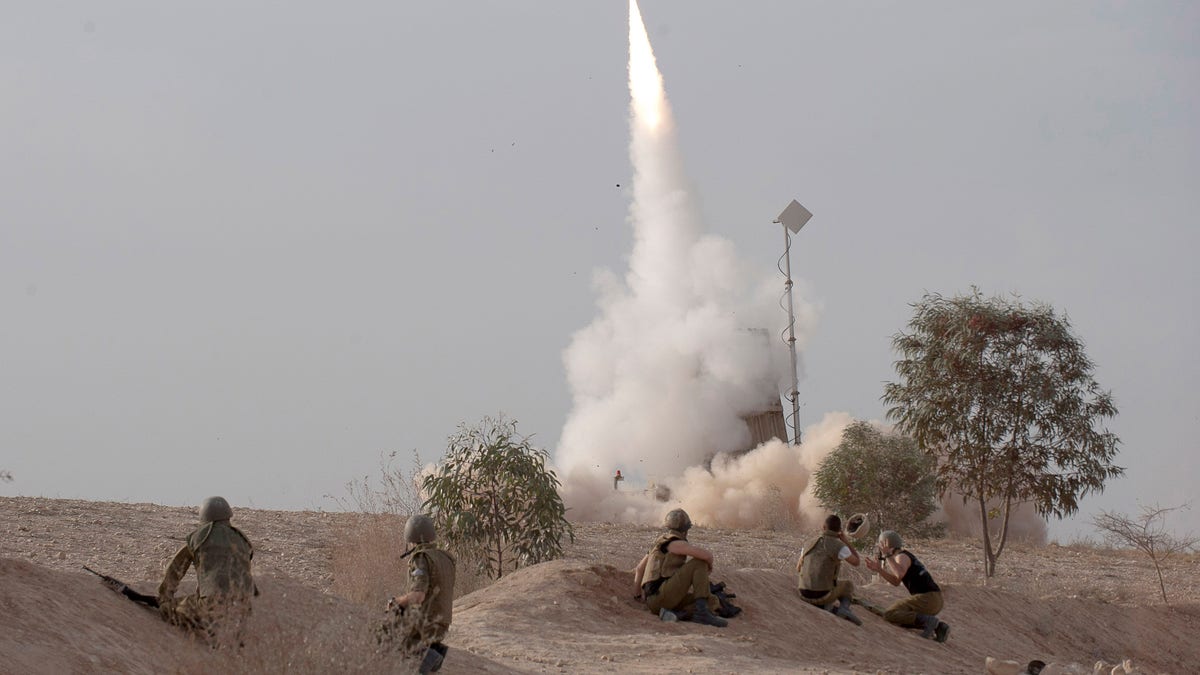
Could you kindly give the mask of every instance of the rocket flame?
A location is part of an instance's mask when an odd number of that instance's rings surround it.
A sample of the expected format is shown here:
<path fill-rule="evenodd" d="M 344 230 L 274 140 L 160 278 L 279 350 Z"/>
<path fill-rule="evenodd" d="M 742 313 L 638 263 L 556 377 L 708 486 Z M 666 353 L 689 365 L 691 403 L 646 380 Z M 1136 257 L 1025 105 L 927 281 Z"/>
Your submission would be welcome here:
<path fill-rule="evenodd" d="M 650 130 L 655 130 L 665 116 L 666 101 L 662 77 L 658 69 L 652 47 L 636 0 L 630 0 L 629 13 L 629 85 L 631 96 L 632 113 L 634 121 L 642 123 Z"/>

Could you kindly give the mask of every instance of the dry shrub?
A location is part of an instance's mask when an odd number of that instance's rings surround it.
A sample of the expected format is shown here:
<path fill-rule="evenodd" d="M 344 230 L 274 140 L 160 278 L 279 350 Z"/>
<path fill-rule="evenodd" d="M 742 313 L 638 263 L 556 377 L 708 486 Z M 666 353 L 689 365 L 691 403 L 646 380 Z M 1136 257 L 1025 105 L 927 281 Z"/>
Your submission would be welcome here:
<path fill-rule="evenodd" d="M 339 534 L 332 555 L 332 593 L 372 609 L 381 609 L 386 605 L 388 598 L 406 593 L 408 586 L 408 558 L 402 558 L 407 549 L 403 536 L 404 519 L 390 514 L 362 514 L 357 524 L 346 528 Z M 454 594 L 455 599 L 487 586 L 493 581 L 473 561 L 456 559 L 456 580 Z M 506 567 L 506 573 L 516 569 Z"/>
<path fill-rule="evenodd" d="M 390 597 L 402 594 L 407 590 L 407 560 L 401 557 L 407 549 L 403 536 L 405 518 L 394 514 L 363 514 L 355 525 L 346 528 L 339 533 L 332 555 L 332 593 L 372 608 L 382 609 Z"/>
<path fill-rule="evenodd" d="M 347 497 L 326 496 L 357 517 L 353 524 L 344 528 L 338 533 L 332 553 L 331 565 L 333 580 L 330 588 L 333 593 L 374 610 L 382 610 L 389 598 L 406 593 L 408 586 L 408 558 L 401 557 L 409 550 L 403 536 L 405 522 L 410 515 L 421 511 L 422 502 L 418 486 L 421 469 L 419 456 L 414 452 L 411 466 L 406 471 L 396 465 L 396 452 L 381 456 L 378 483 L 367 477 L 346 484 Z M 469 559 L 457 559 L 454 598 L 488 586 L 492 581 L 479 569 L 478 561 Z M 506 564 L 505 572 L 515 569 Z"/>
<path fill-rule="evenodd" d="M 187 675 L 198 675 L 216 672 L 243 673 L 248 675 L 286 673 L 300 675 L 353 672 L 409 674 L 417 672 L 418 663 L 398 651 L 379 648 L 373 636 L 374 624 L 364 624 L 361 619 L 322 624 L 315 632 L 297 625 L 287 626 L 277 621 L 258 625 L 241 648 L 218 648 L 186 658 L 175 672 Z"/>

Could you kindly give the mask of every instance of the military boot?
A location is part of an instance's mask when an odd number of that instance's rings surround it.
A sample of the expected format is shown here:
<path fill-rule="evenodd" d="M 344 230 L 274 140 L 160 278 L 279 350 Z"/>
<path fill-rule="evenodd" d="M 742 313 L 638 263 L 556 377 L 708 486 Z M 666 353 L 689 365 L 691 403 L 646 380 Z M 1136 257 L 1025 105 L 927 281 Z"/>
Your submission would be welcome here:
<path fill-rule="evenodd" d="M 695 608 L 691 617 L 691 621 L 716 627 L 725 627 L 728 625 L 727 621 L 712 614 L 708 607 L 708 602 L 707 598 L 699 598 L 695 600 Z"/>
<path fill-rule="evenodd" d="M 935 638 L 937 642 L 943 643 L 947 641 L 950 630 L 950 625 L 945 622 L 939 621 L 937 626 L 935 629 Z"/>
<path fill-rule="evenodd" d="M 444 659 L 443 655 L 438 651 L 431 647 L 426 649 L 418 671 L 422 675 L 426 675 L 435 671 L 439 670 Z"/>
<path fill-rule="evenodd" d="M 843 597 L 839 602 L 834 604 L 829 607 L 829 611 L 837 616 L 847 620 L 853 623 L 857 626 L 863 625 L 862 620 L 853 613 L 850 608 L 850 601 Z"/>
<path fill-rule="evenodd" d="M 933 639 L 937 628 L 940 623 L 936 616 L 930 615 L 922 615 L 918 614 L 916 618 L 918 627 L 922 630 L 921 637 L 928 639 Z"/>
<path fill-rule="evenodd" d="M 718 617 L 727 618 L 732 618 L 741 613 L 742 609 L 732 604 L 724 592 L 717 592 L 713 595 L 718 599 L 719 605 L 715 613 Z"/>

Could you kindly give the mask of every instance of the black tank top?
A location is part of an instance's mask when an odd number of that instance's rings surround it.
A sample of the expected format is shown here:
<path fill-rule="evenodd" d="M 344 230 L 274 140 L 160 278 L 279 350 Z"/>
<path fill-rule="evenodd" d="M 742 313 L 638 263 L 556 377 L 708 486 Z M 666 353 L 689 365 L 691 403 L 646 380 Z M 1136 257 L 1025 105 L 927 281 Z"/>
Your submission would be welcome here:
<path fill-rule="evenodd" d="M 940 588 L 933 579 L 925 567 L 916 557 L 904 549 L 901 553 L 910 557 L 910 565 L 901 581 L 910 594 L 914 595 L 931 592 L 940 592 Z"/>

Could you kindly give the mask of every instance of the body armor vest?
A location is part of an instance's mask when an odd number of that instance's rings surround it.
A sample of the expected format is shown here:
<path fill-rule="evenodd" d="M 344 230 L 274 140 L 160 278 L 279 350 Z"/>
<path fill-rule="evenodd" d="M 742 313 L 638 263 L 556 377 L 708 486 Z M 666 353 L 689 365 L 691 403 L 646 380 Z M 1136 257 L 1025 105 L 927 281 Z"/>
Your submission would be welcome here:
<path fill-rule="evenodd" d="M 187 543 L 194 559 L 197 576 L 197 593 L 200 597 L 238 599 L 251 597 L 254 591 L 254 583 L 251 573 L 252 545 L 242 533 L 226 521 L 218 521 L 204 524 L 188 536 Z"/>
<path fill-rule="evenodd" d="M 641 580 L 641 586 L 663 579 L 669 578 L 677 572 L 686 561 L 686 556 L 663 551 L 671 542 L 678 540 L 686 541 L 686 537 L 680 535 L 678 531 L 670 531 L 659 537 L 649 551 L 649 559 Z"/>
<path fill-rule="evenodd" d="M 832 590 L 836 585 L 841 562 L 837 555 L 845 544 L 838 538 L 836 532 L 826 531 L 805 547 L 802 560 L 799 581 L 801 590 L 822 591 Z"/>
<path fill-rule="evenodd" d="M 428 589 L 424 600 L 421 605 L 421 612 L 428 622 L 443 628 L 449 628 L 452 617 L 456 568 L 452 557 L 432 543 L 425 543 L 416 545 L 413 555 L 415 560 L 418 556 L 423 558 L 430 576 Z"/>

